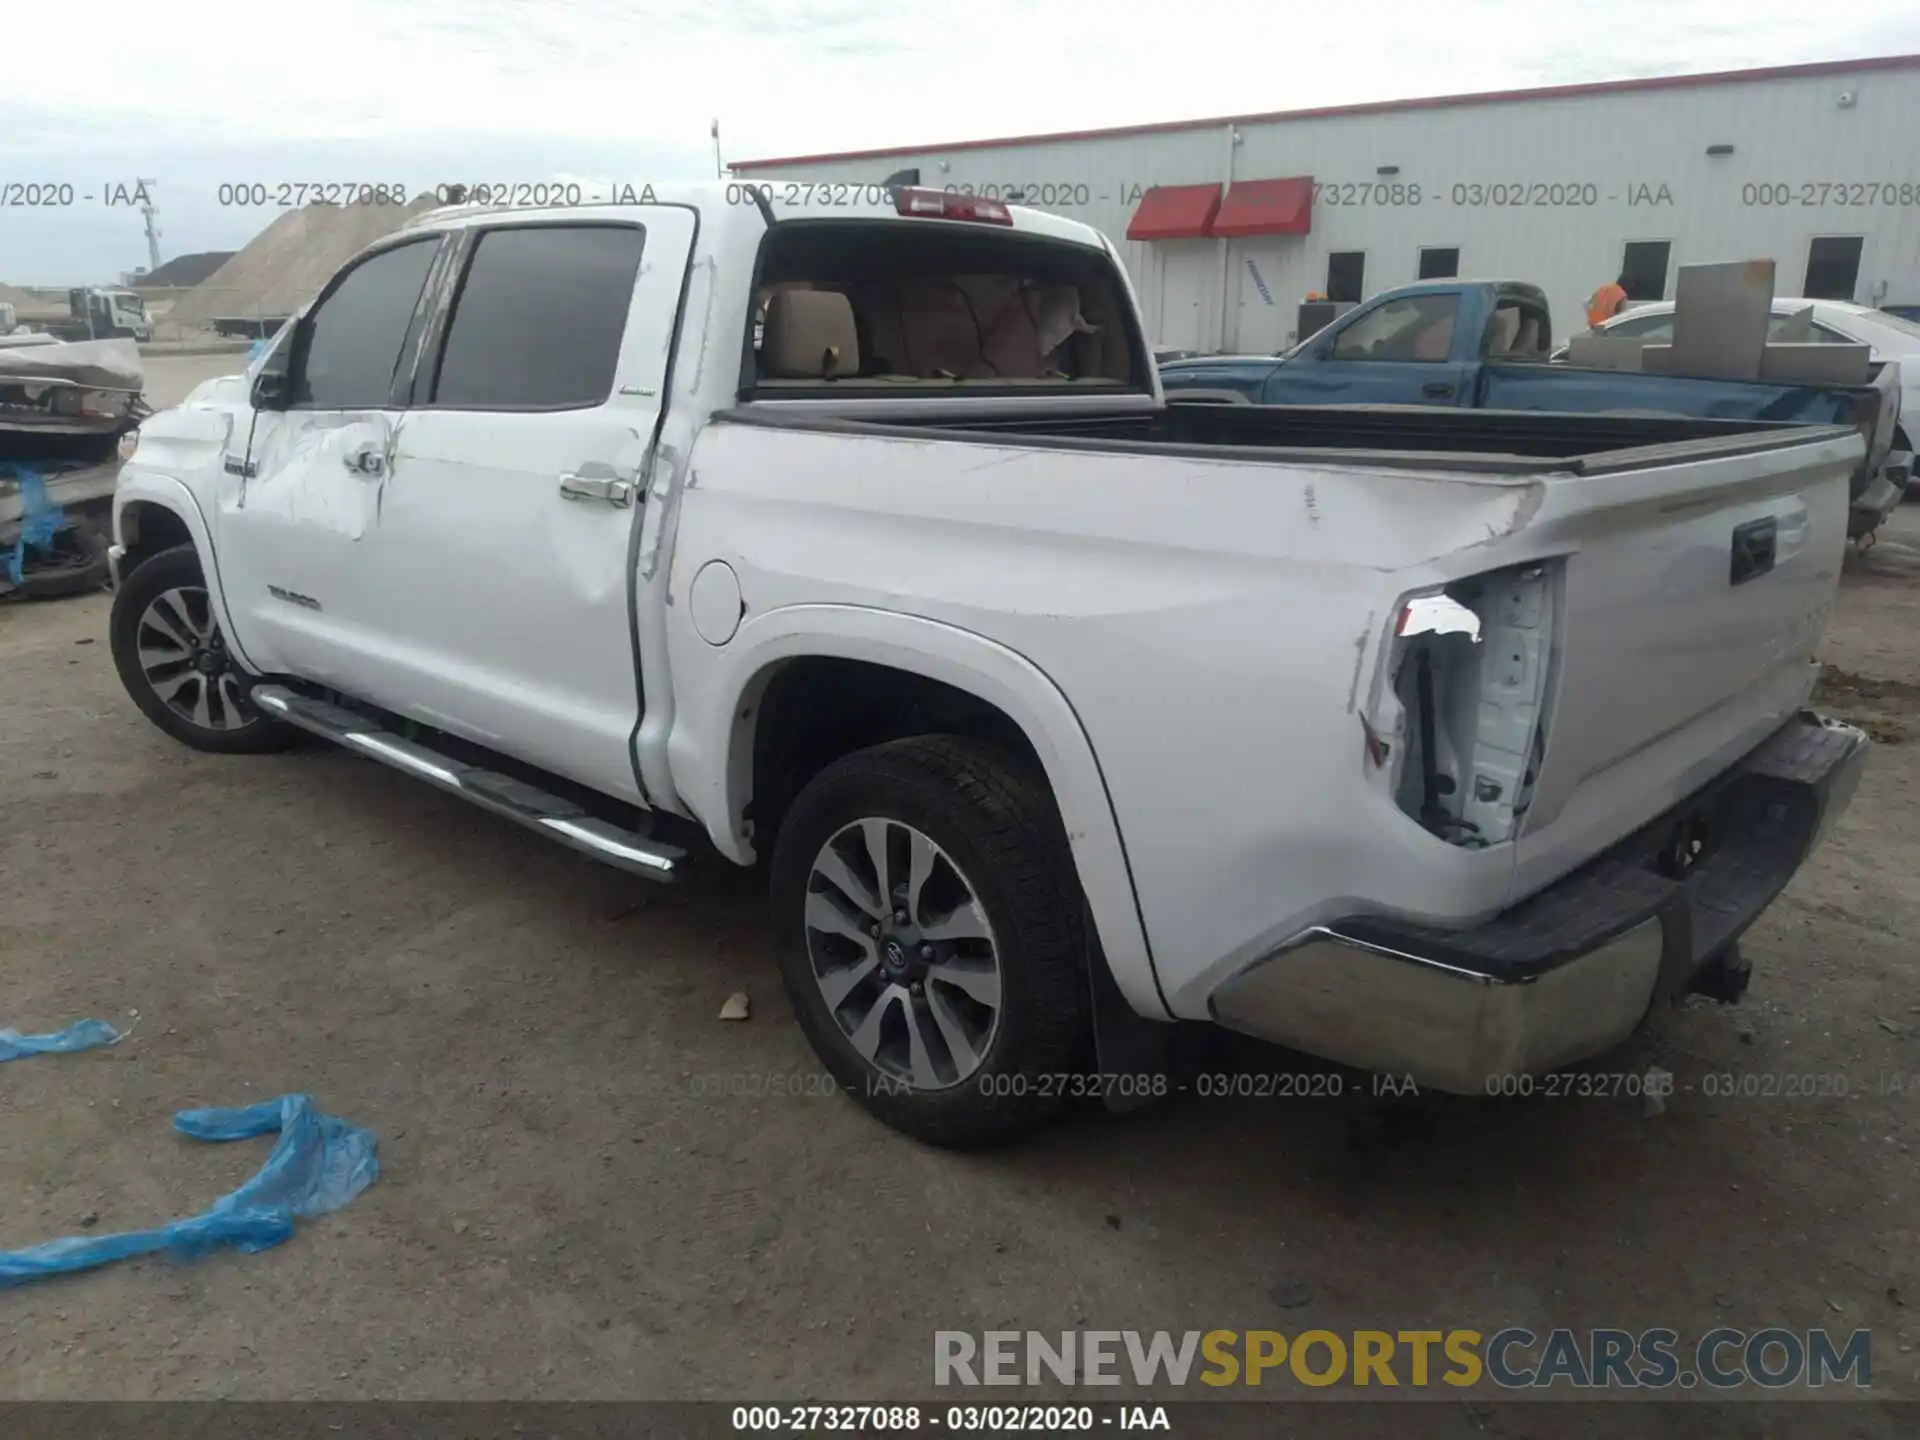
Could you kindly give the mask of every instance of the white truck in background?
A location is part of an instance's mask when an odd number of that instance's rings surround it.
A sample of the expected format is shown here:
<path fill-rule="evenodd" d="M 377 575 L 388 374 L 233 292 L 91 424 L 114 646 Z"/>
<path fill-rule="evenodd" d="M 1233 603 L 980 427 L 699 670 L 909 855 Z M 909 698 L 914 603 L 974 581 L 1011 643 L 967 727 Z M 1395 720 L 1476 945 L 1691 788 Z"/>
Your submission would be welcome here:
<path fill-rule="evenodd" d="M 160 729 L 204 751 L 268 751 L 315 733 L 636 874 L 670 879 L 701 849 L 767 868 L 784 981 L 805 1033 L 837 1080 L 890 1125 L 939 1144 L 987 1143 L 1027 1128 L 1074 1095 L 1142 1089 L 1178 1020 L 1210 1022 L 1462 1093 L 1599 1054 L 1689 988 L 1735 999 L 1746 978 L 1736 943 L 1848 802 L 1865 760 L 1865 736 L 1807 713 L 1815 648 L 1835 592 L 1861 435 L 1851 429 L 1679 417 L 1167 404 L 1114 248 L 1085 225 L 968 196 L 851 185 L 804 209 L 712 184 L 630 206 L 432 211 L 350 261 L 245 374 L 212 381 L 143 425 L 117 494 L 112 654 L 131 697 Z"/>

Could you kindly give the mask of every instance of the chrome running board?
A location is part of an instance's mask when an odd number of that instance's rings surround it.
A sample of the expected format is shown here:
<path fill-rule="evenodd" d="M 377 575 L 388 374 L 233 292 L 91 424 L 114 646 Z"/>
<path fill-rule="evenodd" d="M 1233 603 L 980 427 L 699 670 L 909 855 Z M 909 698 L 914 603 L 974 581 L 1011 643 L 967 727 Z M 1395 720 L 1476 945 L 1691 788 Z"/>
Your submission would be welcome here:
<path fill-rule="evenodd" d="M 576 804 L 507 775 L 466 764 L 390 732 L 368 718 L 343 707 L 304 697 L 280 685 L 257 685 L 250 693 L 251 702 L 266 714 L 362 754 L 545 835 L 605 863 L 651 879 L 670 882 L 688 856 L 685 850 L 594 818 Z"/>

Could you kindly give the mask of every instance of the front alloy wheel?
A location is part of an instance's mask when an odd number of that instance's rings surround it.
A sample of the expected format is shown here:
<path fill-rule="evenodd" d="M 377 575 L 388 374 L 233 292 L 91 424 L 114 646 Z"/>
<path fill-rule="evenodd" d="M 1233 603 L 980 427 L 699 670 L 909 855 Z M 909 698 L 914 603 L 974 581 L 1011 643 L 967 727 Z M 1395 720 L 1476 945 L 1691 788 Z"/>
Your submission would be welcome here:
<path fill-rule="evenodd" d="M 258 715 L 246 701 L 239 672 L 234 667 L 212 614 L 208 593 L 202 586 L 181 586 L 161 592 L 141 612 L 136 631 L 138 663 L 157 700 L 200 729 L 231 732 L 254 722 Z"/>
<path fill-rule="evenodd" d="M 172 737 L 193 748 L 220 753 L 261 753 L 287 749 L 301 742 L 302 732 L 264 717 L 249 701 L 252 678 L 238 665 L 221 632 L 195 549 L 186 543 L 139 563 L 115 591 L 109 627 L 110 648 L 122 685 L 148 719 Z"/>

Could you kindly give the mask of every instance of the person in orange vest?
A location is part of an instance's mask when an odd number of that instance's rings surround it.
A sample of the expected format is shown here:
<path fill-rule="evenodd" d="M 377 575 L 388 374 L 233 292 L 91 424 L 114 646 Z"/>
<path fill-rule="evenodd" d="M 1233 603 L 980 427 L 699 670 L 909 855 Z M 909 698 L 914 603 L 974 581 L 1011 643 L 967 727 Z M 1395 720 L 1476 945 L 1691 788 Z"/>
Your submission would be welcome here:
<path fill-rule="evenodd" d="M 1587 303 L 1587 316 L 1590 326 L 1596 328 L 1619 313 L 1627 299 L 1623 276 L 1598 288 Z"/>

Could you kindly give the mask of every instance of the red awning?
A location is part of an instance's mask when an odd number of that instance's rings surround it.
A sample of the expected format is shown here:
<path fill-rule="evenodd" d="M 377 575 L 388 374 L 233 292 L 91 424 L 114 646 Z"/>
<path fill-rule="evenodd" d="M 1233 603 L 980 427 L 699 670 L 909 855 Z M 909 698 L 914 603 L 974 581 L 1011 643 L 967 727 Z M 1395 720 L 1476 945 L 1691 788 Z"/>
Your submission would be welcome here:
<path fill-rule="evenodd" d="M 1223 237 L 1258 235 L 1304 235 L 1310 232 L 1313 189 L 1312 176 L 1239 181 L 1231 184 L 1211 227 L 1210 234 Z"/>
<path fill-rule="evenodd" d="M 1221 205 L 1220 187 L 1216 184 L 1180 186 L 1156 186 L 1146 191 L 1128 225 L 1126 239 L 1140 241 L 1205 238 Z"/>

